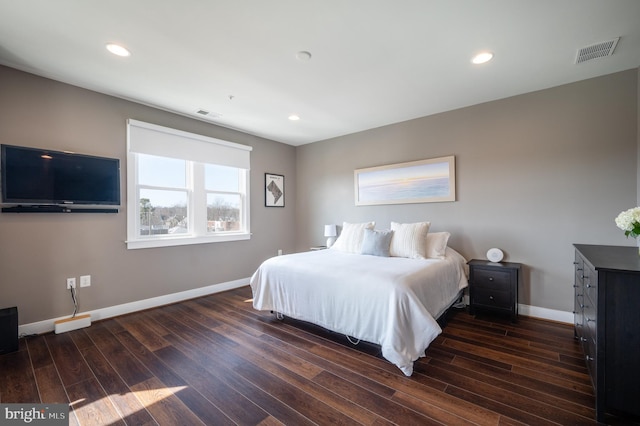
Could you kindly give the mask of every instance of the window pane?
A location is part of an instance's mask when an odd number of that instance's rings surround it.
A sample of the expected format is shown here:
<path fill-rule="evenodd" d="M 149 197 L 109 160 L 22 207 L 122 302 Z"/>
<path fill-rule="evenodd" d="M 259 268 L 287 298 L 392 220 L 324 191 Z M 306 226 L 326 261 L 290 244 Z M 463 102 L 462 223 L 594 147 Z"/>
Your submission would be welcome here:
<path fill-rule="evenodd" d="M 239 175 L 240 169 L 236 168 L 209 164 L 205 164 L 205 187 L 207 190 L 211 190 L 231 192 L 239 192 Z"/>
<path fill-rule="evenodd" d="M 186 161 L 178 159 L 161 157 L 143 154 L 138 154 L 138 172 L 139 176 L 138 183 L 144 185 L 150 185 L 159 187 L 186 188 Z"/>
<path fill-rule="evenodd" d="M 139 223 L 140 235 L 152 235 L 188 233 L 187 198 L 187 191 L 156 190 L 140 189 L 140 212 Z"/>
<path fill-rule="evenodd" d="M 209 193 L 207 196 L 207 232 L 214 232 L 237 231 L 241 229 L 240 216 L 241 199 L 240 195 L 232 194 L 217 194 Z"/>

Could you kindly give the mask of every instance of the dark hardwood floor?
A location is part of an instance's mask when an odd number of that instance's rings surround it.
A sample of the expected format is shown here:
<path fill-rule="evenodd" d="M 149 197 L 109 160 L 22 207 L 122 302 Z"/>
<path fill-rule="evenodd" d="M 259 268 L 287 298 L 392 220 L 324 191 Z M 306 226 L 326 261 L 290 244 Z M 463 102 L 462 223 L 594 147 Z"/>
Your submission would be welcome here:
<path fill-rule="evenodd" d="M 309 325 L 288 320 L 278 321 L 272 314 L 252 310 L 249 286 L 244 288 L 98 322 L 91 327 L 59 335 L 49 334 L 21 339 L 19 352 L 0 356 L 0 402 L 71 403 L 70 424 L 91 425 L 127 424 L 132 425 L 318 424 L 415 425 L 443 424 L 448 425 L 595 424 L 593 392 L 581 353 L 570 326 L 522 317 L 516 325 L 496 317 L 473 317 L 464 311 L 452 312 L 443 333 L 429 346 L 425 357 L 416 362 L 414 376 L 406 377 L 393 365 L 378 356 L 377 346 L 364 344 L 354 347 L 343 337 Z"/>

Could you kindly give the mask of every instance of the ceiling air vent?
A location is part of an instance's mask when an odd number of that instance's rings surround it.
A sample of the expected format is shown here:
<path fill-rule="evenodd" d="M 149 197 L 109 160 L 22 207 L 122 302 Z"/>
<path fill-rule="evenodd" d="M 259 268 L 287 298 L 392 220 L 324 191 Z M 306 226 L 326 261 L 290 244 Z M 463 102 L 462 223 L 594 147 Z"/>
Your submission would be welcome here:
<path fill-rule="evenodd" d="M 196 114 L 210 118 L 218 118 L 222 116 L 222 114 L 217 113 L 204 110 L 205 109 L 200 109 L 196 111 Z"/>
<path fill-rule="evenodd" d="M 612 55 L 618 42 L 620 39 L 620 37 L 604 42 L 599 43 L 579 49 L 577 54 L 575 63 L 577 64 L 594 59 L 608 56 Z"/>

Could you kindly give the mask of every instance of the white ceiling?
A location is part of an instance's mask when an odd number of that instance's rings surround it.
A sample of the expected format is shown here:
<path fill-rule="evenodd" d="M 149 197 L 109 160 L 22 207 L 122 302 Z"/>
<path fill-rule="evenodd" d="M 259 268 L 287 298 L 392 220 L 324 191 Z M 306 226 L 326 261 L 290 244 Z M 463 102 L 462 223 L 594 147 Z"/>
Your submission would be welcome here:
<path fill-rule="evenodd" d="M 240 0 L 232 1 L 210 0 L 0 0 L 0 64 L 60 81 L 197 118 L 199 108 L 222 115 L 217 118 L 204 118 L 212 123 L 292 145 L 300 145 L 467 106 L 607 74 L 640 66 L 640 0 Z M 577 49 L 621 36 L 614 55 L 575 65 Z M 104 48 L 107 42 L 119 42 L 133 53 L 128 59 L 114 56 Z M 495 53 L 494 60 L 481 66 L 470 64 L 471 55 L 485 49 Z M 310 51 L 312 59 L 305 62 L 295 59 L 298 51 Z M 301 116 L 298 122 L 287 120 L 292 113 Z"/>

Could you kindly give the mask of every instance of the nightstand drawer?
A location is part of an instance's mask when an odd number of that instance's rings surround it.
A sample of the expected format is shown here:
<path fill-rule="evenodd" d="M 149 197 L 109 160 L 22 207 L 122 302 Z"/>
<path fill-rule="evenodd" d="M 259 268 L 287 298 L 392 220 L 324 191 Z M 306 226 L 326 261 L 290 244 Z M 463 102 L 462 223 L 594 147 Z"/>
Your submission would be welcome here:
<path fill-rule="evenodd" d="M 509 271 L 493 270 L 489 270 L 476 268 L 474 271 L 474 285 L 480 288 L 493 289 L 507 292 L 510 290 L 511 282 L 511 274 Z"/>
<path fill-rule="evenodd" d="M 511 310 L 513 305 L 513 299 L 509 291 L 500 291 L 482 288 L 478 288 L 474 293 L 472 304 L 479 306 L 482 306 L 492 308 L 498 308 L 507 310 Z"/>

